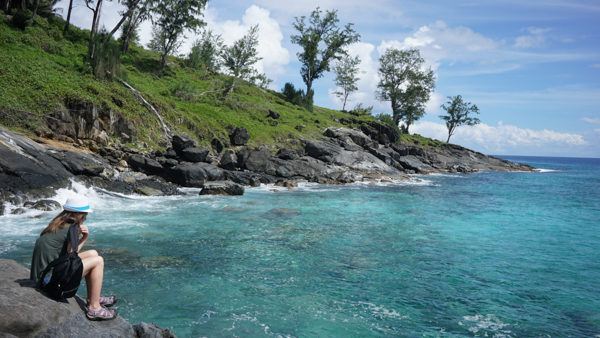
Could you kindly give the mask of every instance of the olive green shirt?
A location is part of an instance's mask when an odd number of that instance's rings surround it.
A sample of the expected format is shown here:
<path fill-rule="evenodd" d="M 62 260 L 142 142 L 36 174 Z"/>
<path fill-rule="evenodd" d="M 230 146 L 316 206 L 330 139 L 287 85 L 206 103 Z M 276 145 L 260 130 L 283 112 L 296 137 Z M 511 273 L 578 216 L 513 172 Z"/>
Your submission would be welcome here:
<path fill-rule="evenodd" d="M 50 232 L 40 236 L 36 241 L 33 253 L 31 266 L 30 279 L 34 280 L 37 283 L 39 283 L 40 276 L 49 263 L 58 258 L 65 242 L 69 231 L 69 225 L 67 224 L 63 229 L 59 229 L 55 233 Z"/>

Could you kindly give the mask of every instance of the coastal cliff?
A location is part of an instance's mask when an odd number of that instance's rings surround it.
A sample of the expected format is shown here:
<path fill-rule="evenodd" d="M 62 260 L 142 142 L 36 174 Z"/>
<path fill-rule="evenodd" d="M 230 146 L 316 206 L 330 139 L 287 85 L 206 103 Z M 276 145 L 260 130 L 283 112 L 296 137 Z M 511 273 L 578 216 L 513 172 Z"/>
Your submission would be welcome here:
<path fill-rule="evenodd" d="M 160 328 L 153 324 L 141 323 L 133 325 L 120 317 L 110 321 L 102 322 L 95 322 L 87 320 L 83 311 L 84 301 L 78 297 L 72 298 L 64 302 L 58 302 L 46 297 L 35 288 L 29 277 L 29 270 L 12 260 L 0 259 L 0 336 L 5 337 L 110 337 L 155 338 L 174 338 L 174 334 L 169 330 Z"/>

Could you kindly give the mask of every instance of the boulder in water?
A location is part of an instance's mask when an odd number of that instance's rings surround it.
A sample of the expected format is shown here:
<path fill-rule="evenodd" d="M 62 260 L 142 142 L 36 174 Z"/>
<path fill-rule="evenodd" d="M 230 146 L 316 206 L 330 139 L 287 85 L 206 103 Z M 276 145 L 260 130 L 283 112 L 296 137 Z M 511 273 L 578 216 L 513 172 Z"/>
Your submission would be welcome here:
<path fill-rule="evenodd" d="M 215 181 L 213 182 L 209 182 L 205 183 L 202 189 L 199 194 L 202 195 L 244 195 L 244 188 L 242 185 L 235 183 L 231 181 Z"/>

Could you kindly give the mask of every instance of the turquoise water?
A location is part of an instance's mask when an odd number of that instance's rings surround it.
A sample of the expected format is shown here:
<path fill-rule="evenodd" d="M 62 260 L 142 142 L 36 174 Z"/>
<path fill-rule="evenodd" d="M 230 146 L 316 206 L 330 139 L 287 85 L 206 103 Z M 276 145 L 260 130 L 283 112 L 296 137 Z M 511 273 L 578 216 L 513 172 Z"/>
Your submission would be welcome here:
<path fill-rule="evenodd" d="M 422 176 L 407 184 L 304 187 L 293 191 L 272 191 L 267 187 L 247 191 L 243 197 L 204 197 L 196 196 L 120 199 L 78 187 L 97 202 L 97 211 L 88 220 L 92 239 L 90 245 L 106 257 L 105 290 L 120 297 L 119 314 L 134 322 L 151 321 L 173 329 L 180 337 L 215 336 L 375 337 L 380 336 L 592 337 L 600 335 L 600 159 L 513 158 L 551 171 L 540 173 L 482 173 L 467 175 Z M 35 237 L 53 214 L 0 217 L 0 258 L 11 258 L 28 265 Z M 56 198 L 63 198 L 71 192 L 61 190 Z"/>

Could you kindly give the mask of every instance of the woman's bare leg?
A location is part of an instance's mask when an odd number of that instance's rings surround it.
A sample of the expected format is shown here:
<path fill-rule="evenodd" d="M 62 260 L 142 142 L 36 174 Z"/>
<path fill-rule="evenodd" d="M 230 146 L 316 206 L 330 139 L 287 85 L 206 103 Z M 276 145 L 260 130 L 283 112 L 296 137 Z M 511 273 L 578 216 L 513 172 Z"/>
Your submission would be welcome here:
<path fill-rule="evenodd" d="M 95 250 L 85 250 L 87 251 L 83 251 L 78 254 L 79 256 L 82 260 L 86 258 L 99 256 L 98 252 Z"/>
<path fill-rule="evenodd" d="M 103 279 L 104 259 L 100 256 L 93 257 L 88 257 L 82 260 L 83 265 L 84 269 L 83 271 L 83 275 L 86 279 L 87 293 L 87 300 L 89 307 L 96 309 L 100 307 L 99 299 L 100 297 Z"/>

